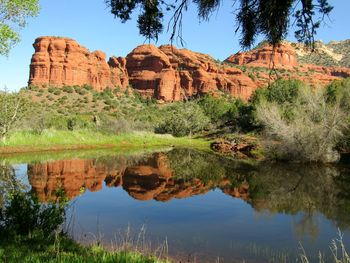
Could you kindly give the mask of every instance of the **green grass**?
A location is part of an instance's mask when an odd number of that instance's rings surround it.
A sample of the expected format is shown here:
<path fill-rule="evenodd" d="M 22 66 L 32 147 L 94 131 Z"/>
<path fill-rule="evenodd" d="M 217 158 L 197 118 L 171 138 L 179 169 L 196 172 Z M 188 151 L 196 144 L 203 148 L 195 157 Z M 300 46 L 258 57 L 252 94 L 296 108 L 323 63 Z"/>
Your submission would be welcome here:
<path fill-rule="evenodd" d="M 39 134 L 28 131 L 19 131 L 14 133 L 7 139 L 5 143 L 0 144 L 0 152 L 4 153 L 19 152 L 33 151 L 50 150 L 78 149 L 81 148 L 102 148 L 107 147 L 111 148 L 115 147 L 120 148 L 145 148 L 167 146 L 183 146 L 196 148 L 209 149 L 210 141 L 204 139 L 184 137 L 174 137 L 170 135 L 160 135 L 148 132 L 137 132 L 123 133 L 115 135 L 111 135 L 89 130 L 64 131 L 51 129 L 45 130 L 40 134 Z"/>
<path fill-rule="evenodd" d="M 64 236 L 59 238 L 54 244 L 46 245 L 41 242 L 36 242 L 36 240 L 11 242 L 5 244 L 1 244 L 0 249 L 0 261 L 3 262 L 46 263 L 52 262 L 67 263 L 99 263 L 97 262 L 106 263 L 165 263 L 169 261 L 157 259 L 155 256 L 142 254 L 136 251 L 113 251 L 115 252 L 108 251 L 99 246 L 88 246 L 87 248 Z"/>

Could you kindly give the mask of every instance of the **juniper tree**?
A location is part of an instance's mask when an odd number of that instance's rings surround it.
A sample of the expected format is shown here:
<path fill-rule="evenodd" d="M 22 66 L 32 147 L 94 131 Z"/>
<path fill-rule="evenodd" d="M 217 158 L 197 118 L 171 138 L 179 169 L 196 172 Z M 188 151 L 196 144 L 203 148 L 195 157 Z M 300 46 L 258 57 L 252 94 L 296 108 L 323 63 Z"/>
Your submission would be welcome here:
<path fill-rule="evenodd" d="M 236 32 L 240 31 L 241 38 L 240 43 L 243 48 L 250 48 L 254 43 L 257 36 L 261 35 L 273 45 L 277 44 L 286 37 L 291 22 L 296 25 L 295 35 L 298 40 L 312 46 L 313 47 L 315 34 L 321 23 L 324 19 L 332 11 L 333 7 L 329 5 L 328 0 L 232 0 L 234 10 L 233 11 L 237 25 Z M 198 16 L 200 20 L 209 20 L 211 15 L 220 8 L 222 0 L 176 0 L 172 1 L 160 0 L 105 0 L 112 14 L 123 22 L 131 19 L 132 13 L 136 10 L 140 10 L 137 22 L 139 30 L 141 35 L 149 39 L 157 40 L 165 25 L 163 19 L 166 13 L 172 13 L 171 18 L 168 22 L 167 28 L 171 31 L 171 41 L 178 37 L 182 42 L 182 17 L 192 1 L 197 6 L 198 12 Z"/>

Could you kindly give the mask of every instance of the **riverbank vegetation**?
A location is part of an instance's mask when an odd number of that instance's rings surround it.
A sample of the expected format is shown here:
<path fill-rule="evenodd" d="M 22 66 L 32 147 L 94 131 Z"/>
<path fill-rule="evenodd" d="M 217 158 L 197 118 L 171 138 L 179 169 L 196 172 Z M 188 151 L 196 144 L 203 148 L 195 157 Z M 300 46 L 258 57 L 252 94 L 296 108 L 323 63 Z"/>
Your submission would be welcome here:
<path fill-rule="evenodd" d="M 349 116 L 350 110 L 349 101 L 350 79 L 336 81 L 325 87 L 311 87 L 297 80 L 279 80 L 262 89 L 258 89 L 248 103 L 224 93 L 210 94 L 205 96 L 188 98 L 184 101 L 158 105 L 153 99 L 142 98 L 140 94 L 130 88 L 123 90 L 119 88 L 107 89 L 102 92 L 95 92 L 90 86 L 57 88 L 51 87 L 44 88 L 30 87 L 22 90 L 17 94 L 1 93 L 2 100 L 14 99 L 13 108 L 19 110 L 13 119 L 10 114 L 11 125 L 0 123 L 2 134 L 2 152 L 6 148 L 10 151 L 21 146 L 35 147 L 40 150 L 52 147 L 52 149 L 75 149 L 79 145 L 83 148 L 89 146 L 93 147 L 110 146 L 143 146 L 147 147 L 192 144 L 208 147 L 210 140 L 240 134 L 256 137 L 262 142 L 263 150 L 257 150 L 264 153 L 266 159 L 305 162 L 334 162 L 339 160 L 340 154 L 349 152 L 350 144 Z M 162 137 L 154 134 L 171 134 Z M 1 103 L 1 107 L 9 106 L 5 103 Z M 18 108 L 16 103 L 20 103 Z M 63 147 L 53 147 L 59 145 Z"/>

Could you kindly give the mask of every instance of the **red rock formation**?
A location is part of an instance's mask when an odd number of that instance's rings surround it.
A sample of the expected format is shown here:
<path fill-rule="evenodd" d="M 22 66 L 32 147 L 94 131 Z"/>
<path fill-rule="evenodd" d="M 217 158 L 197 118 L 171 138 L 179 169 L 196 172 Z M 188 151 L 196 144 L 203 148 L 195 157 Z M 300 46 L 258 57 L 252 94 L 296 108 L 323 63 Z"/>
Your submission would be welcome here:
<path fill-rule="evenodd" d="M 274 48 L 269 45 L 264 45 L 263 47 L 246 52 L 242 53 L 238 53 L 227 58 L 225 61 L 231 63 L 239 65 L 247 65 L 257 67 L 261 67 L 292 68 L 298 66 L 297 56 L 294 49 L 290 44 L 284 43 Z"/>
<path fill-rule="evenodd" d="M 76 85 L 81 86 L 85 84 L 90 85 L 97 90 L 102 90 L 107 87 L 116 87 L 114 86 L 126 87 L 128 84 L 125 66 L 125 61 L 121 58 L 119 59 L 111 58 L 107 65 L 106 56 L 102 51 L 95 51 L 91 53 L 84 47 L 80 45 L 74 40 L 66 38 L 52 37 L 41 37 L 36 39 L 34 44 L 35 52 L 31 59 L 29 85 L 42 86 L 55 86 Z"/>
<path fill-rule="evenodd" d="M 328 67 L 305 64 L 298 64 L 296 53 L 294 47 L 288 43 L 284 43 L 274 49 L 273 47 L 266 44 L 262 47 L 243 53 L 238 53 L 227 58 L 225 62 L 251 68 L 250 74 L 255 77 L 255 83 L 260 87 L 266 86 L 266 84 L 278 78 L 295 79 L 299 79 L 313 86 L 325 85 L 336 79 L 350 77 L 350 69 L 342 67 Z M 266 72 L 259 70 L 254 70 L 254 68 L 266 68 Z M 275 72 L 270 70 L 274 68 L 278 70 Z"/>
<path fill-rule="evenodd" d="M 185 49 L 178 49 L 169 45 L 163 45 L 158 48 L 152 45 L 142 45 L 135 48 L 126 58 L 118 57 L 111 57 L 107 63 L 105 54 L 100 51 L 90 52 L 75 41 L 67 38 L 49 37 L 39 37 L 34 44 L 35 51 L 30 67 L 30 75 L 29 84 L 39 86 L 90 85 L 96 90 L 102 90 L 108 87 L 127 87 L 130 81 L 132 87 L 145 97 L 152 97 L 161 102 L 177 101 L 198 94 L 216 93 L 221 91 L 243 99 L 248 100 L 254 90 L 265 85 L 278 78 L 293 78 L 300 79 L 315 86 L 328 84 L 332 80 L 350 76 L 350 69 L 337 67 L 323 67 L 312 65 L 299 65 L 294 48 L 288 43 L 282 44 L 274 49 L 268 45 L 248 52 L 235 54 L 226 59 L 224 63 L 217 63 L 210 56 Z M 232 64 L 256 69 L 244 72 Z M 279 70 L 280 74 L 270 74 L 273 67 Z"/>

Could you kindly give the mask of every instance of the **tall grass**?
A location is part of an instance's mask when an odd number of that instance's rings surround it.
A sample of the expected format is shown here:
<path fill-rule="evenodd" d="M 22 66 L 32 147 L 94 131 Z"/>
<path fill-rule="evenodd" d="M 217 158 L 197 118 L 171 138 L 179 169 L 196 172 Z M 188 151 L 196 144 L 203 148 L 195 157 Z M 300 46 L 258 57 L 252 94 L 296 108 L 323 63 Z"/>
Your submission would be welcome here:
<path fill-rule="evenodd" d="M 339 229 L 338 232 L 338 238 L 332 240 L 330 247 L 331 252 L 332 256 L 331 262 L 334 263 L 350 263 L 350 257 L 347 251 L 346 250 L 343 240 L 343 235 Z M 301 247 L 302 253 L 300 254 L 299 261 L 301 263 L 311 263 L 303 247 Z M 319 263 L 327 263 L 325 262 L 331 263 L 325 259 L 321 252 L 319 252 Z"/>

